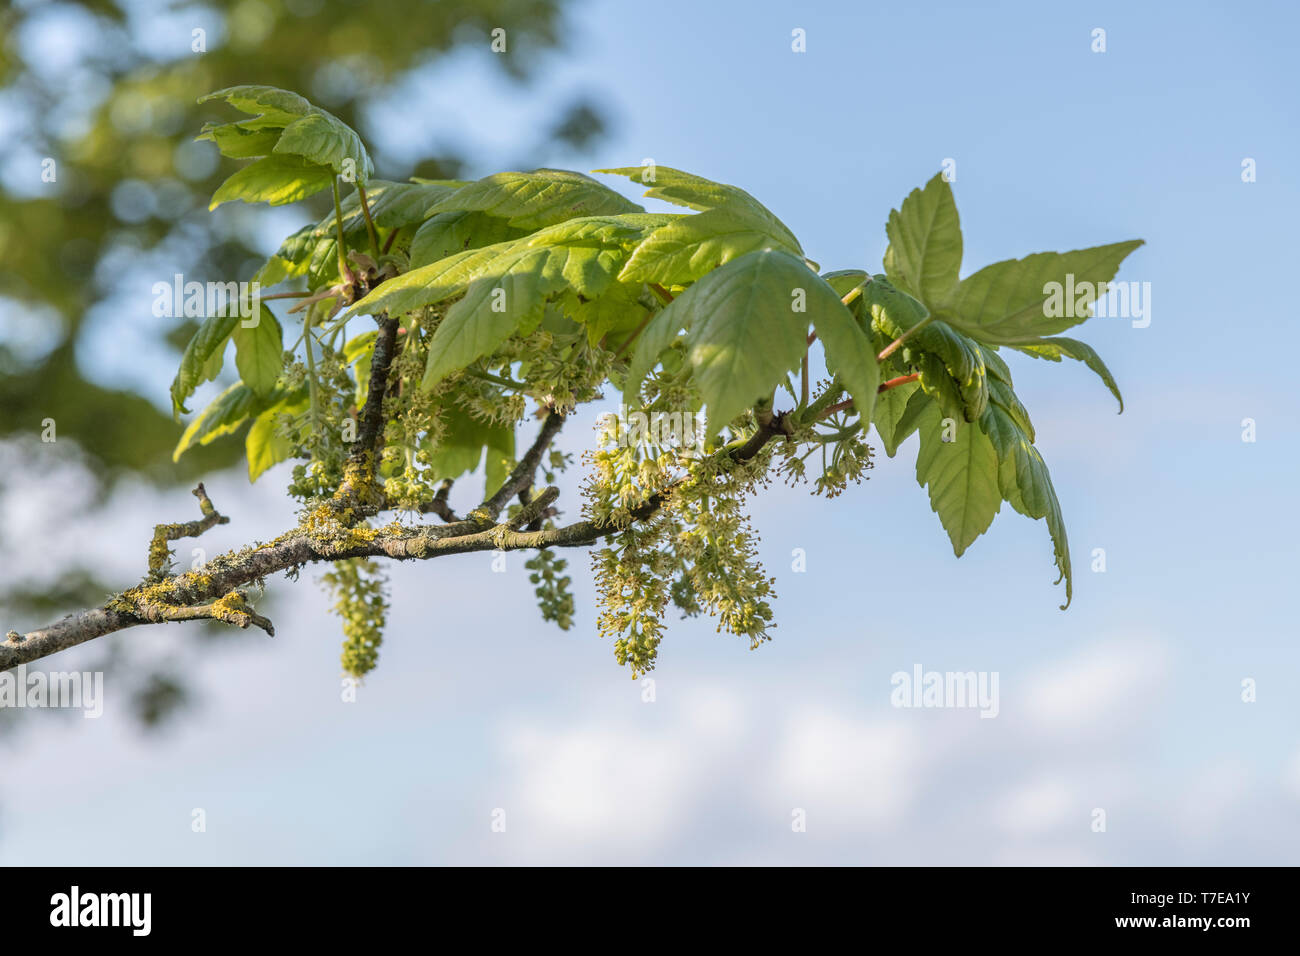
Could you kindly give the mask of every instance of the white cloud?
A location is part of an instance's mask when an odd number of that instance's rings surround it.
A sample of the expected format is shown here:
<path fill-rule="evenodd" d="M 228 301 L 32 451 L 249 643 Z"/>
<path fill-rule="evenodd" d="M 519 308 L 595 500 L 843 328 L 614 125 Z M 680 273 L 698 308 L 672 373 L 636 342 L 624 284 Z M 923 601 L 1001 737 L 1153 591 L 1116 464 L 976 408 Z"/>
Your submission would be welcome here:
<path fill-rule="evenodd" d="M 1085 821 L 1082 801 L 1071 785 L 1062 777 L 1055 775 L 1044 775 L 1009 788 L 994 804 L 992 816 L 1002 830 L 1019 835 L 1028 836 L 1043 834 L 1068 825 L 1070 813 L 1076 812 L 1078 821 Z"/>
<path fill-rule="evenodd" d="M 1164 680 L 1168 669 L 1168 651 L 1162 643 L 1148 636 L 1135 635 L 1108 639 L 1089 646 L 1031 676 L 1027 684 L 1029 689 L 1025 703 L 1025 717 L 1045 734 L 1083 733 L 1109 730 L 1122 733 L 1124 724 L 1120 717 L 1148 708 Z"/>

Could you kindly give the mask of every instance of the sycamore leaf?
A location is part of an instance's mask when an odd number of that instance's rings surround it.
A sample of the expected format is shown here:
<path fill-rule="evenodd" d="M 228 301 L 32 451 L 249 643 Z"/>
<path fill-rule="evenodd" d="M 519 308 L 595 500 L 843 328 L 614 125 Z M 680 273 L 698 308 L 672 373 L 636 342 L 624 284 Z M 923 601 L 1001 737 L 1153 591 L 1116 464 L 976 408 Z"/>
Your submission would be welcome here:
<path fill-rule="evenodd" d="M 842 298 L 859 285 L 869 276 L 865 270 L 850 269 L 823 273 L 822 277 Z"/>
<path fill-rule="evenodd" d="M 501 271 L 471 281 L 463 298 L 451 306 L 435 332 L 431 342 L 422 387 L 428 389 L 451 373 L 492 352 L 525 323 L 540 322 L 546 299 L 564 288 L 564 279 L 556 265 L 557 255 L 550 249 L 533 249 L 509 257 L 509 264 Z M 577 256 L 590 255 L 590 250 L 574 250 Z"/>
<path fill-rule="evenodd" d="M 337 282 L 337 223 L 332 210 L 315 225 L 305 226 L 287 238 L 255 278 L 265 287 L 289 279 L 307 275 L 309 290 Z M 397 228 L 422 222 L 432 206 L 451 193 L 458 183 L 398 183 L 372 179 L 366 186 L 372 218 L 378 228 Z M 354 191 L 343 198 L 340 204 L 340 220 L 348 248 L 365 247 L 367 230 L 358 192 Z"/>
<path fill-rule="evenodd" d="M 871 325 L 885 340 L 892 341 L 910 332 L 901 352 L 906 363 L 921 370 L 921 387 L 939 401 L 945 413 L 972 422 L 978 420 L 988 400 L 987 375 L 982 351 L 977 343 L 930 314 L 921 302 L 896 287 L 884 276 L 877 276 L 863 287 L 862 304 Z"/>
<path fill-rule="evenodd" d="M 686 285 L 717 266 L 756 249 L 775 246 L 802 256 L 802 248 L 790 230 L 769 210 L 741 188 L 712 181 L 668 167 L 658 166 L 595 170 L 595 172 L 622 176 L 652 186 L 644 195 L 702 211 L 697 216 L 682 216 L 649 236 L 631 257 L 620 279 L 626 281 L 657 282 L 668 285 Z"/>
<path fill-rule="evenodd" d="M 505 220 L 512 226 L 532 230 L 576 218 L 632 212 L 644 212 L 642 208 L 589 177 L 576 172 L 548 169 L 539 169 L 529 172 L 509 172 L 494 174 L 467 185 L 434 207 L 435 212 L 480 211 Z"/>
<path fill-rule="evenodd" d="M 1118 401 L 1120 414 L 1123 412 L 1123 398 L 1113 375 L 1098 354 L 1086 343 L 1068 337 L 1053 337 L 1040 339 L 1024 344 L 1011 344 L 1012 348 L 1030 355 L 1051 361 L 1060 362 L 1063 356 L 1080 361 L 1096 373 Z"/>
<path fill-rule="evenodd" d="M 459 252 L 507 241 L 527 235 L 527 231 L 512 226 L 505 220 L 481 212 L 465 211 L 454 211 L 434 214 L 423 222 L 413 236 L 409 251 L 409 260 L 412 268 L 418 268 L 438 261 Z"/>
<path fill-rule="evenodd" d="M 959 385 L 952 377 L 939 357 L 931 353 L 922 352 L 912 357 L 915 366 L 919 372 L 918 382 L 922 390 L 937 403 L 944 417 L 962 421 L 967 421 L 967 406 Z"/>
<path fill-rule="evenodd" d="M 268 86 L 244 85 L 220 90 L 201 97 L 199 103 L 220 99 L 242 112 L 254 115 L 254 119 L 232 124 L 246 130 L 282 129 L 272 152 L 300 157 L 307 163 L 327 167 L 351 181 L 365 182 L 373 171 L 373 165 L 358 135 L 339 119 L 295 93 Z M 221 138 L 230 135 L 215 132 L 221 128 L 208 125 L 199 137 L 211 139 L 221 147 Z"/>
<path fill-rule="evenodd" d="M 257 322 L 252 326 L 247 328 L 242 320 L 233 327 L 232 334 L 236 349 L 236 365 L 242 380 L 258 395 L 264 397 L 270 394 L 283 368 L 283 337 L 279 322 L 267 306 L 262 303 Z"/>
<path fill-rule="evenodd" d="M 853 400 L 854 407 L 865 427 L 872 420 L 881 376 L 872 340 L 863 330 L 852 313 L 841 301 L 834 288 L 818 277 L 815 282 L 809 284 L 809 310 L 818 339 L 822 344 L 827 368 L 844 386 Z"/>
<path fill-rule="evenodd" d="M 999 458 L 998 474 L 999 494 L 1018 512 L 1034 519 L 1045 518 L 1053 546 L 1054 559 L 1059 572 L 1057 583 L 1064 579 L 1066 590 L 1066 602 L 1060 608 L 1065 609 L 1072 599 L 1072 572 L 1067 538 L 1060 506 L 1044 460 L 1032 443 L 1032 439 L 1002 404 L 990 403 L 980 421 L 980 428 L 989 438 Z"/>
<path fill-rule="evenodd" d="M 886 227 L 890 242 L 884 257 L 885 270 L 891 281 L 934 309 L 946 303 L 952 289 L 957 283 L 962 257 L 962 238 L 959 219 L 950 184 L 941 173 L 935 175 L 923 189 L 914 189 L 904 201 L 900 210 L 891 210 Z"/>
<path fill-rule="evenodd" d="M 1009 387 L 1013 385 L 1010 370 L 1005 361 L 997 352 L 997 346 L 984 345 L 976 342 L 975 347 L 979 350 L 981 357 L 985 364 L 987 373 L 993 378 L 1000 380 Z"/>
<path fill-rule="evenodd" d="M 540 321 L 546 301 L 568 288 L 590 299 L 600 295 L 611 284 L 626 255 L 626 247 L 643 233 L 645 225 L 618 217 L 591 217 L 557 224 L 511 245 L 508 249 L 481 264 L 474 273 L 463 298 L 453 305 L 437 328 L 431 343 L 423 387 L 430 388 L 445 376 L 494 350 L 521 326 Z M 377 291 L 382 293 L 388 282 Z"/>
<path fill-rule="evenodd" d="M 1125 257 L 1144 243 L 1140 239 L 1060 253 L 1039 253 L 1016 260 L 1005 260 L 983 268 L 960 283 L 950 303 L 954 316 L 944 316 L 954 325 L 983 342 L 995 345 L 1021 343 L 1041 336 L 1054 335 L 1086 320 L 1091 314 L 1092 295 L 1099 283 L 1109 283 Z"/>
<path fill-rule="evenodd" d="M 245 448 L 250 483 L 255 482 L 260 475 L 274 465 L 291 457 L 293 450 L 293 443 L 278 431 L 277 426 L 282 416 L 299 415 L 310 407 L 307 401 L 290 402 L 286 401 L 266 410 L 255 418 L 245 438 Z"/>
<path fill-rule="evenodd" d="M 270 155 L 283 129 L 277 128 L 251 128 L 241 123 L 232 123 L 219 125 L 210 123 L 205 125 L 196 140 L 207 140 L 213 142 L 222 154 L 230 158 L 242 159 L 260 157 Z"/>
<path fill-rule="evenodd" d="M 989 527 L 1001 504 L 998 455 L 993 443 L 978 425 L 949 421 L 948 429 L 944 424 L 945 419 L 938 405 L 930 403 L 921 415 L 919 424 L 920 444 L 916 466 L 917 482 L 928 488 L 931 505 L 949 536 L 956 554 L 959 558 L 973 541 Z M 942 441 L 946 430 L 954 439 L 949 442 Z"/>
<path fill-rule="evenodd" d="M 372 219 L 379 228 L 394 228 L 422 223 L 432 215 L 434 206 L 467 184 L 456 181 L 406 183 L 372 180 L 366 184 Z M 359 199 L 356 213 L 360 217 Z"/>
<path fill-rule="evenodd" d="M 446 410 L 444 417 L 444 431 L 439 441 L 430 450 L 430 472 L 439 479 L 448 478 L 454 479 L 476 468 L 486 459 L 486 483 L 489 494 L 502 484 L 514 465 L 515 436 L 513 427 L 491 425 L 473 417 L 466 411 L 457 406 Z"/>
<path fill-rule="evenodd" d="M 1035 431 L 1027 411 L 1021 403 L 1011 387 L 1006 381 L 996 378 L 990 378 L 990 406 L 996 406 L 1009 415 L 1017 427 L 1026 434 L 1031 442 L 1036 438 Z"/>
<path fill-rule="evenodd" d="M 328 167 L 335 173 L 343 176 L 347 181 L 365 183 L 373 172 L 373 165 L 358 134 L 336 117 L 321 109 L 313 107 L 311 112 L 288 125 L 274 148 L 274 154 L 287 154 L 301 157 L 308 162 Z"/>
<path fill-rule="evenodd" d="M 589 298 L 571 290 L 564 290 L 556 301 L 564 315 L 585 328 L 588 344 L 595 345 L 607 336 L 612 336 L 609 346 L 612 350 L 629 336 L 646 317 L 647 307 L 642 303 L 643 285 L 614 281 L 601 295 Z"/>
<path fill-rule="evenodd" d="M 515 433 L 513 427 L 501 426 L 489 428 L 484 450 L 485 474 L 485 497 L 492 495 L 502 486 L 515 466 Z"/>
<path fill-rule="evenodd" d="M 469 280 L 489 263 L 515 245 L 515 240 L 510 240 L 479 248 L 468 249 L 398 276 L 385 282 L 351 307 L 343 314 L 343 322 L 358 315 L 386 313 L 393 315 L 405 314 L 423 306 L 435 305 L 463 291 Z"/>
<path fill-rule="evenodd" d="M 364 405 L 368 389 L 371 366 L 375 341 L 377 337 L 377 330 L 370 330 L 354 337 L 346 342 L 343 348 L 344 363 L 353 366 L 353 374 L 356 381 L 356 403 L 359 408 Z"/>
<path fill-rule="evenodd" d="M 631 357 L 623 388 L 624 403 L 631 409 L 641 408 L 641 387 L 646 377 L 660 360 L 663 354 L 677 339 L 680 332 L 689 319 L 686 313 L 680 309 L 665 308 L 656 314 L 638 336 Z"/>
<path fill-rule="evenodd" d="M 875 403 L 872 420 L 887 456 L 894 458 L 901 443 L 918 428 L 920 415 L 932 401 L 920 388 L 919 383 L 911 382 L 890 389 L 878 395 Z"/>
<path fill-rule="evenodd" d="M 658 283 L 668 286 L 683 286 L 699 278 L 718 266 L 754 250 L 765 248 L 782 248 L 801 257 L 802 250 L 783 229 L 773 228 L 774 220 L 759 218 L 743 207 L 725 207 L 678 218 L 654 231 L 635 250 L 619 277 L 623 281 Z"/>
<path fill-rule="evenodd" d="M 316 245 L 313 233 L 315 226 L 307 224 L 284 239 L 276 253 L 271 256 L 253 278 L 264 288 L 277 284 L 288 279 L 308 274 Z"/>
<path fill-rule="evenodd" d="M 225 202 L 236 200 L 252 203 L 264 201 L 272 205 L 281 205 L 294 202 L 330 187 L 334 177 L 329 169 L 309 162 L 298 156 L 272 155 L 256 161 L 240 169 L 222 183 L 212 198 L 209 209 L 214 209 Z"/>
<path fill-rule="evenodd" d="M 197 102 L 201 104 L 214 100 L 223 100 L 241 112 L 254 115 L 264 124 L 284 127 L 299 117 L 307 114 L 313 109 L 312 104 L 299 94 L 273 87 L 262 85 L 240 85 L 213 92 L 200 97 Z"/>
<path fill-rule="evenodd" d="M 238 171 L 221 186 L 213 198 L 210 209 L 234 198 L 249 202 L 266 201 L 274 206 L 295 201 L 328 187 L 337 173 L 350 182 L 366 183 L 373 171 L 373 164 L 359 136 L 341 120 L 297 94 L 272 87 L 247 85 L 220 90 L 200 98 L 199 103 L 220 99 L 254 118 L 220 126 L 207 123 L 198 138 L 212 140 L 224 154 L 238 157 L 251 156 L 266 157 Z"/>
<path fill-rule="evenodd" d="M 178 420 L 180 414 L 189 412 L 184 403 L 199 385 L 216 377 L 221 368 L 221 359 L 224 349 L 239 318 L 238 314 L 227 316 L 212 316 L 204 320 L 187 345 L 170 390 L 174 415 Z"/>
<path fill-rule="evenodd" d="M 725 208 L 748 214 L 751 219 L 765 222 L 783 245 L 798 250 L 798 244 L 793 234 L 772 212 L 746 191 L 735 186 L 719 183 L 688 173 L 665 166 L 633 167 L 593 170 L 598 173 L 621 176 L 651 187 L 643 195 L 697 210 L 701 212 Z"/>
<path fill-rule="evenodd" d="M 565 279 L 578 291 L 595 296 L 613 276 L 606 274 L 603 263 L 622 262 L 628 249 L 648 231 L 661 223 L 664 217 L 642 214 L 597 216 L 561 222 L 521 238 L 465 250 L 401 275 L 384 283 L 348 310 L 345 318 L 384 311 L 396 315 L 424 306 L 435 305 L 466 291 L 468 283 L 481 276 L 498 275 L 505 269 L 518 268 L 511 256 L 528 256 L 539 250 L 552 249 Z M 600 249 L 600 254 L 571 256 L 572 248 Z M 546 258 L 529 260 L 535 265 Z M 555 269 L 547 267 L 548 276 Z"/>
<path fill-rule="evenodd" d="M 686 341 L 688 362 L 707 409 L 709 434 L 717 434 L 730 420 L 779 385 L 789 370 L 797 366 L 807 348 L 808 313 L 793 311 L 802 289 L 808 312 L 816 316 L 821 310 L 839 309 L 850 323 L 851 318 L 832 288 L 807 268 L 801 259 L 784 251 L 768 249 L 749 253 L 710 272 L 673 301 L 645 329 L 653 337 L 647 348 L 668 341 L 668 329 L 689 328 Z M 629 375 L 628 390 L 640 386 Z M 633 362 L 639 371 L 642 362 Z"/>
<path fill-rule="evenodd" d="M 876 275 L 861 288 L 866 317 L 872 326 L 890 339 L 895 338 L 930 317 L 929 311 L 923 303 L 908 293 L 898 288 L 885 275 Z M 847 277 L 840 284 L 847 284 Z"/>
<path fill-rule="evenodd" d="M 279 384 L 267 397 L 260 397 L 244 382 L 236 382 L 219 395 L 187 426 L 173 453 L 173 461 L 177 461 L 184 452 L 195 445 L 205 445 L 217 438 L 237 431 L 247 419 L 269 409 L 283 404 L 303 401 L 306 397 L 306 385 L 290 390 Z"/>
<path fill-rule="evenodd" d="M 251 388 L 241 382 L 237 382 L 218 395 L 186 428 L 173 453 L 173 461 L 177 461 L 184 452 L 194 445 L 205 445 L 218 437 L 236 431 L 247 418 L 259 410 L 259 400 Z"/>

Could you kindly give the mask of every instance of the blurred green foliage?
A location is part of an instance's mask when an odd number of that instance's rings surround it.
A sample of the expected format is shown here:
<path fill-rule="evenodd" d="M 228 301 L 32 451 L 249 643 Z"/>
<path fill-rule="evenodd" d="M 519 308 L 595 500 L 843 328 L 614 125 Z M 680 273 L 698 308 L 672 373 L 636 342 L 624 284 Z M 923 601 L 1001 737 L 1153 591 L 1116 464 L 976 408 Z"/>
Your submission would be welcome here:
<path fill-rule="evenodd" d="M 495 28 L 507 29 L 508 54 L 490 57 L 500 70 L 521 80 L 531 76 L 562 37 L 561 0 L 372 0 L 362 3 L 327 0 L 242 0 L 186 6 L 163 1 L 50 3 L 19 1 L 0 12 L 0 112 L 19 127 L 0 148 L 5 176 L 0 178 L 0 325 L 11 329 L 0 337 L 0 435 L 39 433 L 43 418 L 56 419 L 59 436 L 81 443 L 107 482 L 127 471 L 161 482 L 186 481 L 237 460 L 239 442 L 215 444 L 174 465 L 169 457 L 182 428 L 161 410 L 162 394 L 148 397 L 91 383 L 85 376 L 85 348 L 78 350 L 88 312 L 111 292 L 111 254 L 130 259 L 173 243 L 177 270 L 205 281 L 249 277 L 253 237 L 231 233 L 207 214 L 207 200 L 228 172 L 210 144 L 191 141 L 213 108 L 195 103 L 204 92 L 244 82 L 301 90 L 349 124 L 366 131 L 359 113 L 415 69 L 463 47 L 487 49 Z M 580 146 L 601 133 L 601 116 L 582 98 L 560 109 L 550 127 L 552 139 Z M 373 137 L 379 176 L 456 176 L 466 157 L 445 154 L 411 169 L 385 166 L 382 137 Z M 56 159 L 57 182 L 41 182 L 41 158 Z M 304 222 L 324 214 L 328 192 L 304 210 Z M 53 67 L 45 61 L 51 41 L 72 66 Z M 440 134 L 437 116 L 417 115 L 410 123 Z M 184 345 L 194 325 L 180 322 L 168 344 Z M 204 27 L 206 52 L 191 51 L 191 29 Z M 30 337 L 37 327 L 38 348 L 15 346 L 15 330 Z"/>
<path fill-rule="evenodd" d="M 469 158 L 447 151 L 414 167 L 385 161 L 384 137 L 361 119 L 368 108 L 420 69 L 461 50 L 488 50 L 494 28 L 507 30 L 508 53 L 487 58 L 491 68 L 522 82 L 538 74 L 563 37 L 562 0 L 217 0 L 191 5 L 165 0 L 17 0 L 0 4 L 0 438 L 40 436 L 44 419 L 55 419 L 58 439 L 79 445 L 104 494 L 125 474 L 164 484 L 188 482 L 241 459 L 242 441 L 216 442 L 172 463 L 171 453 L 183 428 L 166 412 L 166 388 L 146 397 L 128 388 L 106 386 L 88 377 L 88 313 L 112 298 L 116 266 L 160 253 L 169 269 L 200 280 L 248 279 L 262 257 L 249 228 L 255 216 L 216 218 L 207 212 L 209 197 L 230 171 L 211 144 L 192 142 L 203 123 L 221 110 L 195 101 L 206 92 L 247 82 L 300 90 L 368 137 L 380 177 L 455 177 Z M 6 619 L 24 618 L 34 624 L 62 612 L 96 604 L 123 582 L 100 582 L 93 571 L 70 569 L 62 580 L 44 588 L 0 583 Z M 187 694 L 174 671 L 151 673 L 123 663 L 130 649 L 114 644 L 105 663 L 132 685 L 141 720 L 152 725 L 185 704 Z M 603 116 L 580 94 L 572 102 L 552 104 L 541 142 L 519 142 L 522 155 L 554 145 L 582 147 L 603 133 Z M 403 132 L 434 143 L 454 132 L 436 114 L 411 114 Z M 178 318 L 165 343 L 178 354 L 197 326 Z M 319 220 L 329 204 L 329 191 L 304 204 L 302 222 Z M 194 27 L 206 29 L 204 52 L 190 48 Z M 41 179 L 45 156 L 57 162 L 55 182 Z M 149 528 L 139 529 L 142 571 Z M 131 315 L 112 316 L 114 322 L 135 322 Z"/>

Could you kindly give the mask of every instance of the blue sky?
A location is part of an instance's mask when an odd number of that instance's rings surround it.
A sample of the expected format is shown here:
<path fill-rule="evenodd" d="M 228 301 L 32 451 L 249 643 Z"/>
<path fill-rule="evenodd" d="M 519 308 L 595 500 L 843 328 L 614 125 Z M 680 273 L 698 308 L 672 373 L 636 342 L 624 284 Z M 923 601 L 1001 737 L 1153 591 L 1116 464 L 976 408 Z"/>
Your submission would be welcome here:
<path fill-rule="evenodd" d="M 317 588 L 276 583 L 278 636 L 182 658 L 196 642 L 177 627 L 117 636 L 198 667 L 204 707 L 161 738 L 139 739 L 121 708 L 96 721 L 28 721 L 0 771 L 0 860 L 13 863 L 399 862 L 1294 863 L 1300 850 L 1300 675 L 1290 562 L 1296 551 L 1295 299 L 1289 283 L 1298 244 L 1296 7 L 1285 5 L 698 3 L 587 3 L 572 8 L 569 53 L 528 89 L 496 77 L 479 54 L 463 54 L 411 79 L 421 108 L 381 112 L 374 132 L 400 157 L 451 139 L 474 151 L 477 176 L 521 161 L 586 169 L 654 161 L 745 187 L 780 215 L 824 268 L 880 267 L 887 211 L 952 157 L 965 240 L 964 275 L 997 259 L 1143 237 L 1119 278 L 1152 284 L 1151 326 L 1100 318 L 1078 330 L 1107 360 L 1126 396 L 1124 415 L 1090 371 L 1019 358 L 1011 363 L 1065 511 L 1076 570 L 1074 606 L 1061 613 L 1045 527 L 1009 511 L 958 561 L 913 475 L 914 440 L 892 461 L 880 455 L 868 481 L 831 503 L 777 486 L 752 509 L 779 595 L 775 641 L 754 652 L 703 622 L 672 623 L 648 704 L 595 633 L 585 556 L 573 553 L 579 612 L 574 630 L 562 634 L 536 617 L 520 557 L 494 575 L 487 555 L 394 570 L 395 611 L 380 667 L 351 706 L 338 702 L 337 629 Z M 927 669 L 1000 672 L 1001 716 L 891 708 L 889 675 L 919 663 Z M 123 488 L 109 518 L 93 513 L 63 527 L 67 550 L 102 549 L 103 563 L 130 581 L 141 558 L 121 545 L 188 497 Z M 593 154 L 520 157 L 542 104 L 578 88 L 593 88 L 616 122 Z M 269 536 L 291 520 L 274 472 L 249 492 L 237 473 L 207 483 L 233 523 L 212 534 L 212 546 Z M 5 496 L 7 540 L 53 523 L 59 501 L 31 492 Z M 173 370 L 159 366 L 134 373 L 161 400 Z M 209 833 L 190 833 L 191 808 L 208 809 Z M 565 447 L 577 452 L 587 434 L 579 421 L 566 430 Z M 794 807 L 808 810 L 808 833 L 790 832 Z M 1242 679 L 1258 681 L 1258 702 L 1240 701 Z M 490 812 L 507 810 L 507 832 L 490 832 Z M 1093 548 L 1106 549 L 1106 573 L 1089 571 Z M 1107 809 L 1107 833 L 1088 828 L 1096 807 Z M 791 52 L 792 29 L 806 30 L 807 53 Z M 793 549 L 807 552 L 807 573 L 791 572 Z M 1090 51 L 1096 27 L 1106 29 L 1107 52 Z M 1256 160 L 1257 182 L 1241 182 L 1245 157 Z M 1256 420 L 1257 442 L 1242 442 L 1244 418 Z"/>

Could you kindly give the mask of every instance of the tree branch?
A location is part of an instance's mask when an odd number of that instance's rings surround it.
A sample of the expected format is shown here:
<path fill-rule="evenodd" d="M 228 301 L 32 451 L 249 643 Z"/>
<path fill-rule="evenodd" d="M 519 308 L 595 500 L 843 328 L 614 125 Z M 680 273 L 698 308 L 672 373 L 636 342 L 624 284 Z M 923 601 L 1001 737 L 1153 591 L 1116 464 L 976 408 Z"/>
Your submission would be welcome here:
<path fill-rule="evenodd" d="M 350 508 L 359 518 L 374 495 L 373 483 L 383 446 L 384 419 L 383 404 L 388 388 L 388 380 L 396 351 L 395 346 L 399 324 L 397 319 L 382 314 L 376 317 L 379 327 L 375 342 L 366 399 L 359 416 L 359 430 L 344 471 L 344 477 L 334 496 L 333 505 L 340 511 Z"/>
<path fill-rule="evenodd" d="M 202 483 L 199 483 L 192 493 L 199 499 L 200 508 L 203 518 L 185 523 L 165 524 L 157 524 L 150 544 L 148 565 L 150 578 L 154 580 L 161 580 L 166 577 L 170 569 L 171 552 L 167 542 L 185 537 L 197 537 L 215 525 L 229 523 L 229 518 L 221 515 L 216 511 L 209 498 Z"/>
<path fill-rule="evenodd" d="M 547 415 L 535 441 L 498 490 L 475 510 L 474 515 L 482 514 L 488 521 L 494 521 L 513 497 L 532 486 L 542 458 L 563 425 L 566 416 L 551 410 Z"/>
<path fill-rule="evenodd" d="M 0 645 L 0 671 L 28 663 L 111 633 L 139 625 L 199 619 L 219 620 L 242 627 L 258 626 L 273 634 L 271 622 L 252 611 L 244 588 L 261 585 L 266 577 L 310 564 L 362 557 L 420 560 L 461 553 L 587 546 L 622 529 L 617 524 L 587 520 L 556 528 L 521 531 L 547 514 L 560 492 L 552 485 L 537 493 L 510 520 L 495 522 L 510 497 L 530 487 L 542 457 L 563 424 L 563 415 L 551 412 L 534 443 L 500 489 L 468 519 L 443 526 L 407 527 L 395 522 L 378 529 L 356 524 L 355 516 L 340 512 L 333 502 L 305 512 L 298 527 L 265 544 L 220 555 L 198 569 L 131 587 L 100 607 L 74 614 L 49 626 L 22 634 L 10 630 Z M 741 463 L 753 458 L 773 439 L 788 433 L 787 413 L 764 413 L 753 436 L 724 448 L 717 456 Z M 672 485 L 632 510 L 632 521 L 645 520 L 653 516 L 672 494 Z M 372 376 L 372 390 L 383 386 Z"/>

